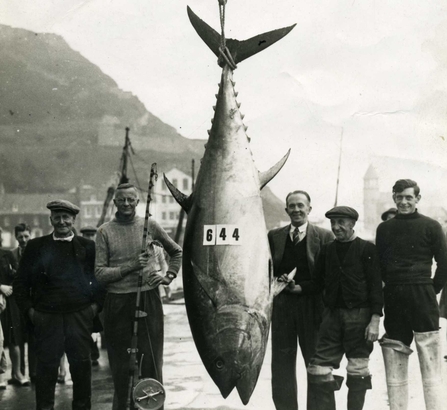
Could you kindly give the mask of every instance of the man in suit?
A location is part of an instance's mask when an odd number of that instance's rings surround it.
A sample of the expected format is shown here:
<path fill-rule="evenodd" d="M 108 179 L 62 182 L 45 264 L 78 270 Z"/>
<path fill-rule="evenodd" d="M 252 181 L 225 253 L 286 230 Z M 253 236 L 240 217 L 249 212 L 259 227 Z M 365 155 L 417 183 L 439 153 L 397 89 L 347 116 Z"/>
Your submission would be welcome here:
<path fill-rule="evenodd" d="M 93 327 L 93 320 L 97 313 L 101 302 L 94 273 L 95 245 L 93 241 L 74 235 L 73 225 L 80 208 L 69 202 L 62 199 L 48 202 L 47 207 L 51 212 L 50 221 L 54 229 L 52 234 L 30 240 L 25 248 L 13 286 L 17 302 L 25 317 L 29 319 L 34 327 L 37 363 L 36 374 L 36 410 L 50 410 L 54 408 L 55 388 L 60 360 L 65 350 L 70 366 L 70 371 L 73 384 L 73 393 L 72 410 L 86 410 L 91 408 L 91 371 L 90 352 L 91 334 Z"/>
<path fill-rule="evenodd" d="M 294 284 L 312 279 L 316 258 L 323 244 L 333 240 L 333 235 L 330 231 L 314 226 L 308 222 L 308 216 L 312 209 L 310 196 L 307 192 L 298 190 L 288 194 L 286 198 L 286 212 L 290 219 L 291 223 L 285 227 L 272 230 L 268 235 L 273 261 L 274 274 L 278 281 L 288 281 L 290 285 L 274 299 L 272 319 L 272 386 L 273 400 L 277 410 L 298 410 L 297 393 L 296 364 L 298 340 L 306 367 L 314 353 L 317 340 L 317 336 L 322 317 L 323 305 L 321 295 L 298 295 L 293 289 Z M 297 269 L 294 279 L 290 280 L 287 275 L 295 268 Z"/>

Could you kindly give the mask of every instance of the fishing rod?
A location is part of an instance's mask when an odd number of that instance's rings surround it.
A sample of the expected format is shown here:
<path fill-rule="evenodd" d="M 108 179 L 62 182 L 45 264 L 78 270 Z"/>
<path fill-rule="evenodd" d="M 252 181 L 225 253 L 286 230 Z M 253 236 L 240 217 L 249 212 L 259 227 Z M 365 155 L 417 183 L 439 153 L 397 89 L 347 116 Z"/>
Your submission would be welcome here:
<path fill-rule="evenodd" d="M 164 404 L 165 398 L 165 391 L 162 384 L 155 379 L 151 378 L 141 379 L 141 362 L 139 365 L 137 356 L 138 350 L 138 331 L 139 319 L 147 317 L 147 313 L 140 310 L 141 291 L 143 280 L 143 269 L 140 269 L 138 280 L 135 311 L 133 326 L 133 331 L 131 341 L 131 347 L 128 349 L 130 354 L 129 365 L 129 381 L 127 410 L 133 409 L 154 410 L 158 409 Z M 151 199 L 151 194 L 154 184 L 158 177 L 157 170 L 157 164 L 153 163 L 151 167 L 146 205 L 146 209 L 141 249 L 141 253 L 146 252 L 148 231 L 148 222 L 151 215 L 149 210 Z M 156 365 L 154 360 L 154 366 L 156 371 Z"/>
<path fill-rule="evenodd" d="M 341 131 L 340 144 L 339 159 L 337 177 L 336 187 L 336 191 L 334 207 L 337 206 L 338 200 L 339 183 L 340 179 L 340 172 L 342 155 L 342 151 L 343 133 L 344 130 L 343 127 Z"/>

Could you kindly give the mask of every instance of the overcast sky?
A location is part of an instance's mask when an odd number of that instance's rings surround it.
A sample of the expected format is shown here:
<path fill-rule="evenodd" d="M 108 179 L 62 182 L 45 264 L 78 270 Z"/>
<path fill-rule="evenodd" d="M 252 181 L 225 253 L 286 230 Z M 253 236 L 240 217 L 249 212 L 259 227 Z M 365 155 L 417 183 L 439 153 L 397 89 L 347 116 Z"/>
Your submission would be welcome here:
<path fill-rule="evenodd" d="M 447 168 L 447 5 L 446 1 L 396 0 L 390 2 L 370 0 L 307 1 L 291 0 L 227 0 L 226 33 L 228 37 L 244 39 L 263 32 L 297 23 L 291 34 L 267 50 L 239 64 L 234 76 L 256 163 L 261 171 L 269 168 L 291 147 L 292 151 L 288 163 L 269 186 L 281 197 L 292 189 L 307 189 L 313 198 L 314 212 L 321 213 L 332 206 L 334 200 L 340 136 L 343 128 L 343 150 L 339 202 L 357 207 L 362 212 L 362 179 L 372 155 L 386 155 L 424 160 Z M 189 138 L 206 138 L 220 75 L 215 57 L 193 30 L 186 13 L 186 5 L 215 29 L 220 29 L 217 0 L 17 0 L 0 0 L 0 23 L 40 32 L 52 32 L 62 35 L 69 44 L 115 80 L 121 88 L 136 95 L 151 112 Z"/>

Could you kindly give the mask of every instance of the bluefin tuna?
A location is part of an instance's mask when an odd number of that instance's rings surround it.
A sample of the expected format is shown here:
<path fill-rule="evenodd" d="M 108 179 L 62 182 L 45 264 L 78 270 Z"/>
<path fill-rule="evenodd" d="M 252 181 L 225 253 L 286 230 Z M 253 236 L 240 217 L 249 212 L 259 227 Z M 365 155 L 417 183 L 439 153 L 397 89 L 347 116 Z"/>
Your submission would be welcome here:
<path fill-rule="evenodd" d="M 193 193 L 188 197 L 183 194 L 165 178 L 166 183 L 176 200 L 188 214 L 184 240 L 183 261 L 183 274 L 185 301 L 190 326 L 197 349 L 209 374 L 225 398 L 236 388 L 243 403 L 247 404 L 256 385 L 265 355 L 270 325 L 273 297 L 286 286 L 277 282 L 274 278 L 260 191 L 279 171 L 287 160 L 290 151 L 274 166 L 266 172 L 260 174 L 254 164 L 246 131 L 233 79 L 234 65 L 269 46 L 290 32 L 294 26 L 268 32 L 244 41 L 226 39 L 227 55 L 223 56 L 222 40 L 220 35 L 192 12 L 188 6 L 188 14 L 193 27 L 208 46 L 218 57 L 222 72 L 212 126 Z"/>

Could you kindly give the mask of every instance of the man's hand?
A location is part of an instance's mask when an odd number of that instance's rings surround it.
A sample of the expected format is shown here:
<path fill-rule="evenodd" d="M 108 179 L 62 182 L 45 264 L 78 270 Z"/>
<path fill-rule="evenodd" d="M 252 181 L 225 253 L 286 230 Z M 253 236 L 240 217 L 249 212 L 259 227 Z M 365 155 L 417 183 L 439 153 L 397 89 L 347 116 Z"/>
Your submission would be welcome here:
<path fill-rule="evenodd" d="M 137 256 L 133 261 L 132 265 L 135 269 L 133 270 L 139 270 L 143 268 L 148 265 L 149 260 L 149 256 L 147 252 L 145 252 Z"/>
<path fill-rule="evenodd" d="M 374 342 L 378 340 L 379 332 L 379 330 L 380 316 L 376 314 L 372 314 L 371 320 L 367 327 L 365 331 L 365 338 L 369 341 Z"/>
<path fill-rule="evenodd" d="M 277 281 L 280 282 L 284 282 L 288 283 L 292 280 L 290 278 L 289 280 L 288 274 L 285 273 L 283 274 L 277 278 Z"/>
<path fill-rule="evenodd" d="M 148 285 L 152 287 L 155 287 L 161 284 L 164 285 L 169 285 L 172 281 L 173 280 L 166 276 L 163 276 L 157 273 L 154 273 L 150 275 L 146 282 L 147 282 Z"/>
<path fill-rule="evenodd" d="M 13 294 L 13 287 L 8 285 L 0 285 L 0 292 L 1 292 L 7 297 L 8 297 Z"/>

